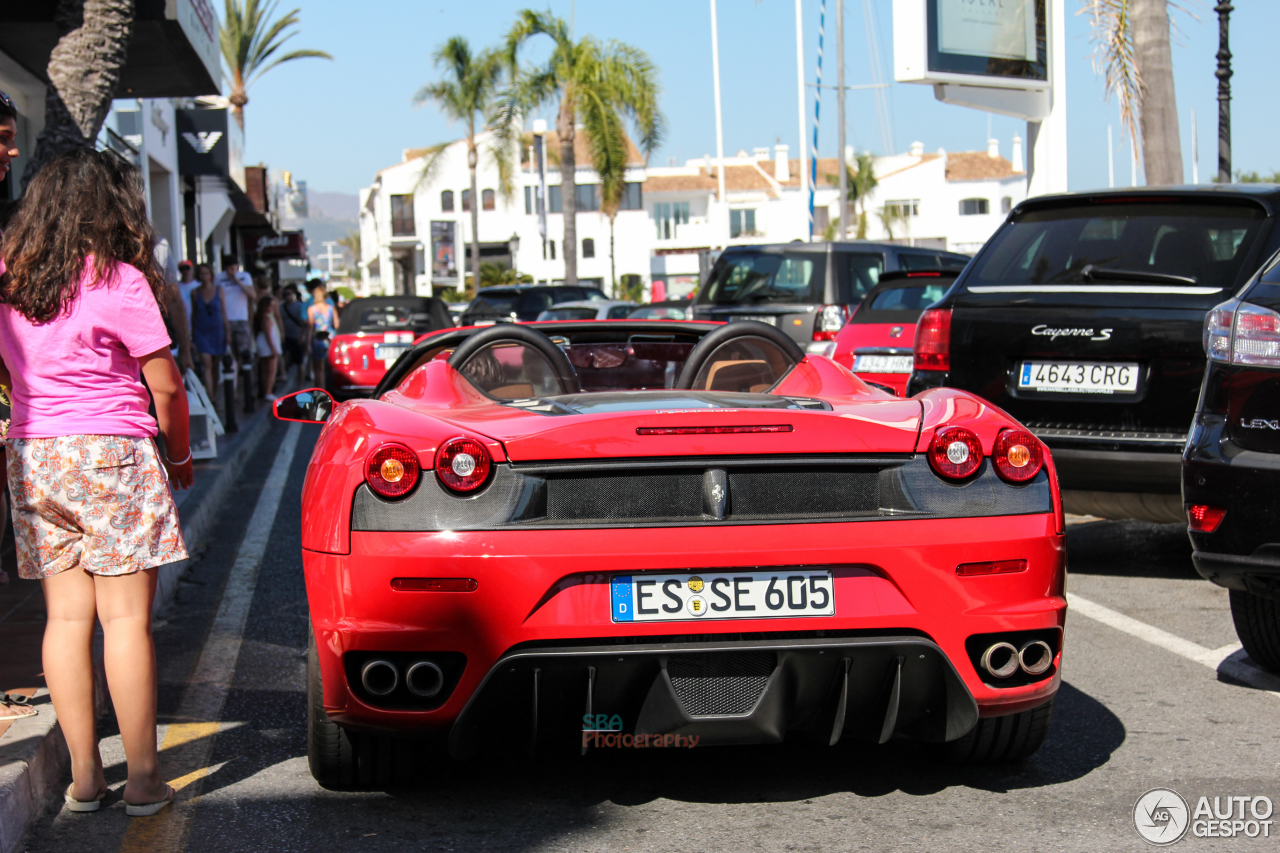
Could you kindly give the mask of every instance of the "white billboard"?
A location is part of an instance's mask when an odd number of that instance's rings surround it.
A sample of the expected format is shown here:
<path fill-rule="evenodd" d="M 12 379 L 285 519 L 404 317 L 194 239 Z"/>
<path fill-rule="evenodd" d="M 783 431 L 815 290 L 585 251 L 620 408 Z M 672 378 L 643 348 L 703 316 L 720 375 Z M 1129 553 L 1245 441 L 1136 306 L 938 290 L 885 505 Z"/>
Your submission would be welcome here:
<path fill-rule="evenodd" d="M 1048 89 L 1048 42 L 1046 37 L 1045 0 L 894 0 L 894 34 L 895 80 L 902 82 L 947 84 L 1029 90 Z"/>
<path fill-rule="evenodd" d="M 1029 61 L 1037 60 L 1035 0 L 937 0 L 937 29 L 938 51 L 945 53 Z"/>

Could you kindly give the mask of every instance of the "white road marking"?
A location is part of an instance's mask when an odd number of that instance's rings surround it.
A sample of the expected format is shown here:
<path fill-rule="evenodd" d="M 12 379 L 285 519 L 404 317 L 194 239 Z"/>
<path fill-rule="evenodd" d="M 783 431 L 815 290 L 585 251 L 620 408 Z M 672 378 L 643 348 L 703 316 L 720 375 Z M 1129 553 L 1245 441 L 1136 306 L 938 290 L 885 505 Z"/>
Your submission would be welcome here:
<path fill-rule="evenodd" d="M 1239 643 L 1232 643 L 1217 649 L 1210 649 L 1071 593 L 1067 593 L 1069 613 L 1077 614 L 1109 626 L 1228 676 L 1280 699 L 1280 678 L 1258 668 L 1250 662 Z"/>
<path fill-rule="evenodd" d="M 177 853 L 185 848 L 186 834 L 205 779 L 215 769 L 209 766 L 217 732 L 234 724 L 222 724 L 220 717 L 231 686 L 263 556 L 267 548 L 300 435 L 300 424 L 294 423 L 289 426 L 251 516 L 198 661 L 184 691 L 174 722 L 163 728 L 160 745 L 164 771 L 173 778 L 171 783 L 178 792 L 174 805 L 149 818 L 132 819 L 119 848 L 122 853 Z"/>

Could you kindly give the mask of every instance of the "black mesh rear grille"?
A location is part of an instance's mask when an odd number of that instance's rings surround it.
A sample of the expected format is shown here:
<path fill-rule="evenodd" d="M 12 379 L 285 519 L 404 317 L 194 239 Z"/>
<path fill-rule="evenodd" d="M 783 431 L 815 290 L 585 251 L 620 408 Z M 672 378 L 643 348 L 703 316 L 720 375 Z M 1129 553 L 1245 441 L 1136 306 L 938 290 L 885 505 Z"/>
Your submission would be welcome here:
<path fill-rule="evenodd" d="M 839 468 L 827 469 L 812 468 L 808 469 L 735 469 L 728 472 L 730 503 L 728 516 L 734 518 L 768 518 L 792 516 L 844 516 L 877 511 L 879 507 L 878 470 Z"/>
<path fill-rule="evenodd" d="M 631 520 L 697 518 L 702 514 L 702 472 L 698 470 L 679 472 L 610 474 L 600 473 L 552 477 L 546 481 L 547 520 Z"/>
<path fill-rule="evenodd" d="M 667 670 L 677 697 L 687 714 L 694 717 L 703 716 L 742 715 L 749 713 L 756 705 L 776 664 L 775 653 L 767 651 L 691 654 L 675 655 L 668 659 Z"/>

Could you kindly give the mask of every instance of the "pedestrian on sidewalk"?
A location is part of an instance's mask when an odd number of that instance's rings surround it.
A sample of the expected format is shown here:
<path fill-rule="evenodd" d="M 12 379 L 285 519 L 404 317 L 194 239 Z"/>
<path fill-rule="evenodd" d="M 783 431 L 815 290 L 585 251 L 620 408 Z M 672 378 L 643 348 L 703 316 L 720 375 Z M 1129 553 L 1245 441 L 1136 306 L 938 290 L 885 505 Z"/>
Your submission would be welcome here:
<path fill-rule="evenodd" d="M 70 753 L 73 780 L 64 797 L 72 811 L 96 811 L 107 791 L 95 728 L 94 676 L 91 649 L 96 620 L 104 626 L 106 674 L 129 770 L 123 796 L 129 816 L 152 815 L 172 801 L 174 791 L 161 777 L 156 740 L 157 671 L 150 619 L 159 567 L 188 557 L 170 484 L 186 488 L 192 480 L 187 401 L 158 305 L 167 285 L 153 255 L 154 240 L 137 171 L 114 153 L 81 148 L 53 159 L 34 176 L 16 209 L 0 249 L 0 383 L 12 387 L 12 417 L 7 436 L 7 468 L 20 576 L 41 581 L 48 615 L 43 644 L 43 664 L 54 707 Z M 149 415 L 144 376 L 155 404 L 156 418 Z M 156 447 L 157 430 L 163 438 L 167 456 Z"/>
<path fill-rule="evenodd" d="M 317 280 L 312 280 L 314 284 L 311 290 L 314 302 L 307 310 L 308 323 L 311 330 L 311 343 L 312 381 L 318 386 L 323 386 L 325 377 L 325 366 L 332 336 L 336 329 L 337 321 L 336 311 L 331 303 L 327 301 L 325 286 Z"/>
<path fill-rule="evenodd" d="M 304 308 L 299 299 L 296 285 L 290 284 L 283 288 L 282 295 L 281 314 L 286 370 L 297 367 L 297 380 L 300 384 L 305 381 L 305 375 L 308 362 L 308 348 L 307 343 L 309 332 Z"/>
<path fill-rule="evenodd" d="M 254 344 L 250 320 L 250 305 L 256 305 L 257 293 L 249 273 L 240 270 L 238 257 L 225 253 L 222 258 L 223 271 L 216 280 L 222 288 L 225 302 L 225 308 L 230 330 L 229 342 L 232 354 L 237 359 L 240 373 L 246 380 L 251 379 Z M 247 409 L 250 405 L 252 391 L 247 380 L 242 391 Z"/>
<path fill-rule="evenodd" d="M 230 328 L 225 309 L 225 298 L 222 288 L 217 284 L 211 266 L 201 263 L 197 270 L 200 285 L 191 295 L 192 312 L 191 319 L 191 334 L 194 346 L 200 357 L 204 380 L 209 399 L 217 405 L 217 379 L 220 360 L 226 352 L 231 336 Z"/>
<path fill-rule="evenodd" d="M 254 320 L 258 360 L 260 367 L 260 388 L 264 399 L 270 402 L 276 399 L 273 389 L 281 353 L 281 337 L 278 325 L 275 299 L 270 295 L 265 295 L 259 298 Z"/>

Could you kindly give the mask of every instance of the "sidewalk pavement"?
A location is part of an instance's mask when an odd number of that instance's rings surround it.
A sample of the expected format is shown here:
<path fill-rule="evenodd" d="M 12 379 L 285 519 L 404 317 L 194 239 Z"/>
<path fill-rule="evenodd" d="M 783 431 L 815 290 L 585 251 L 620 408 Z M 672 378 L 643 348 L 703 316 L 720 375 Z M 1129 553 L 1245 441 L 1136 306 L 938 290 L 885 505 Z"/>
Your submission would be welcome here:
<path fill-rule="evenodd" d="M 28 826 L 54 802 L 62 800 L 59 784 L 69 766 L 69 756 L 46 689 L 41 664 L 41 646 L 46 613 L 39 582 L 18 579 L 11 524 L 0 547 L 0 565 L 8 573 L 9 583 L 0 585 L 0 692 L 19 693 L 33 697 L 32 705 L 40 710 L 37 716 L 16 721 L 0 721 L 0 853 L 14 853 Z M 196 460 L 193 488 L 174 493 L 188 550 L 193 553 L 202 547 L 215 526 L 219 509 L 241 470 L 270 427 L 271 405 L 261 405 L 253 415 L 239 414 L 239 432 L 222 438 L 217 459 Z M 158 614 L 172 602 L 188 560 L 161 568 L 154 612 Z M 98 699 L 100 711 L 107 710 L 105 681 L 98 672 Z"/>

